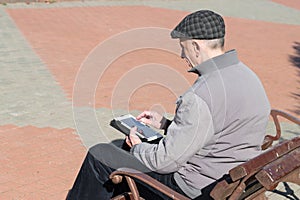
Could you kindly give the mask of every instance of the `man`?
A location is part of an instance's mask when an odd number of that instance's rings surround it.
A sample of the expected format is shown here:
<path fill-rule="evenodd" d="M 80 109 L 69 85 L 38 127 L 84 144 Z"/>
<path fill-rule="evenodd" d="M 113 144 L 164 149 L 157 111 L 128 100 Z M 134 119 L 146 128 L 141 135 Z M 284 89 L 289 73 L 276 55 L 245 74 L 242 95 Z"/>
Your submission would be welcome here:
<path fill-rule="evenodd" d="M 182 49 L 181 55 L 192 69 L 188 70 L 199 75 L 193 86 L 178 98 L 176 111 L 174 119 L 170 121 L 154 112 L 145 111 L 136 118 L 157 128 L 165 129 L 167 135 L 157 144 L 142 143 L 135 133 L 136 128 L 132 128 L 129 137 L 126 138 L 126 142 L 130 148 L 130 152 L 133 157 L 107 145 L 98 145 L 90 149 L 74 185 L 68 196 L 68 199 L 108 199 L 114 194 L 120 193 L 125 189 L 124 185 L 113 186 L 110 182 L 108 176 L 113 170 L 119 167 L 130 167 L 142 170 L 159 181 L 180 193 L 192 198 L 208 195 L 206 189 L 235 166 L 244 162 L 260 153 L 270 110 L 270 106 L 262 85 L 258 78 L 249 68 L 239 61 L 235 49 L 225 53 L 224 48 L 225 25 L 223 18 L 218 14 L 208 10 L 200 10 L 185 17 L 175 28 L 171 33 L 172 38 L 178 38 Z M 139 191 L 145 199 L 165 199 L 165 197 L 139 182 Z"/>

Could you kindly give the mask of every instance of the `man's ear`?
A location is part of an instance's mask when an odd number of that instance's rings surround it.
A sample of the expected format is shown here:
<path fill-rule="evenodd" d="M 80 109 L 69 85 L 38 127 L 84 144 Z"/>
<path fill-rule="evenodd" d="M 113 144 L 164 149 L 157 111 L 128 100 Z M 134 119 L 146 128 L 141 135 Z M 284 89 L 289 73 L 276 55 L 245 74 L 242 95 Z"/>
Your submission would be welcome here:
<path fill-rule="evenodd" d="M 197 42 L 193 40 L 192 43 L 193 49 L 195 53 L 195 56 L 198 57 L 199 57 L 200 53 L 200 46 Z"/>

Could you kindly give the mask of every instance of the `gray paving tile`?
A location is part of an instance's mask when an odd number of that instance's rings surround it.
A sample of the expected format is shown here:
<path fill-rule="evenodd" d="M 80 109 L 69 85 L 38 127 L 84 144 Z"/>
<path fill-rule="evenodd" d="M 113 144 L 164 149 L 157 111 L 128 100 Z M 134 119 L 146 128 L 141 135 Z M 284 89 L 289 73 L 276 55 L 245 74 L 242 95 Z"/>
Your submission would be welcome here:
<path fill-rule="evenodd" d="M 23 3 L 9 4 L 6 6 L 0 5 L 0 113 L 0 125 L 9 124 L 13 124 L 21 126 L 30 125 L 41 127 L 50 126 L 56 128 L 64 128 L 68 127 L 75 128 L 83 141 L 84 145 L 88 147 L 100 142 L 110 142 L 123 139 L 124 135 L 109 126 L 110 120 L 115 116 L 128 113 L 124 110 L 112 110 L 104 108 L 95 109 L 91 108 L 72 108 L 71 102 L 66 97 L 64 93 L 44 64 L 42 60 L 36 55 L 28 43 L 5 11 L 5 8 L 51 8 L 97 6 L 104 6 L 141 5 L 187 11 L 193 11 L 202 8 L 209 8 L 221 13 L 225 16 L 235 17 L 289 24 L 300 25 L 300 11 L 290 8 L 265 0 L 218 0 L 196 1 L 188 0 L 184 1 L 176 0 L 132 1 L 134 0 L 122 1 L 118 0 L 114 1 L 101 1 L 67 2 L 49 4 L 41 3 L 32 3 L 28 5 Z M 299 126 L 284 122 L 282 122 L 283 136 L 281 140 L 299 136 L 300 130 Z M 274 193 L 270 193 L 270 199 L 289 199 Z M 300 193 L 299 186 L 291 185 L 291 188 L 298 194 Z M 270 122 L 268 129 L 268 133 L 274 133 L 275 131 Z M 132 115 L 137 115 L 141 111 L 131 111 Z M 280 190 L 284 191 L 285 188 L 281 186 Z"/>
<path fill-rule="evenodd" d="M 300 136 L 300 126 L 297 125 L 293 123 L 287 122 L 281 122 L 280 124 L 281 126 L 282 136 L 279 141 L 281 141 L 294 138 L 295 137 Z M 270 121 L 267 128 L 267 134 L 274 135 L 276 134 L 276 130 L 273 122 Z"/>
<path fill-rule="evenodd" d="M 118 131 L 117 131 L 109 125 L 110 120 L 117 116 L 129 113 L 136 116 L 142 111 L 134 110 L 130 111 L 122 110 L 113 110 L 105 108 L 99 108 L 97 109 L 84 107 L 78 107 L 73 109 L 74 113 L 74 119 L 76 126 L 77 134 L 80 135 L 84 145 L 88 148 L 98 143 L 105 142 L 103 143 L 111 142 L 118 139 L 124 139 L 124 135 Z M 285 122 L 281 122 L 282 130 L 282 136 L 278 142 L 295 137 L 300 135 L 300 126 L 291 123 Z M 275 128 L 272 121 L 270 121 L 267 128 L 267 134 L 275 135 L 276 133 Z M 170 119 L 172 119 L 172 113 L 167 113 L 166 116 Z M 273 143 L 276 144 L 277 142 Z"/>
<path fill-rule="evenodd" d="M 71 103 L 68 101 L 60 87 L 55 81 L 53 77 L 47 69 L 44 64 L 34 52 L 23 36 L 19 31 L 12 20 L 8 15 L 3 8 L 0 8 L 0 25 L 1 29 L 0 34 L 0 98 L 0 125 L 9 124 L 14 124 L 19 126 L 32 125 L 40 127 L 50 126 L 56 128 L 74 127 L 73 125 Z"/>

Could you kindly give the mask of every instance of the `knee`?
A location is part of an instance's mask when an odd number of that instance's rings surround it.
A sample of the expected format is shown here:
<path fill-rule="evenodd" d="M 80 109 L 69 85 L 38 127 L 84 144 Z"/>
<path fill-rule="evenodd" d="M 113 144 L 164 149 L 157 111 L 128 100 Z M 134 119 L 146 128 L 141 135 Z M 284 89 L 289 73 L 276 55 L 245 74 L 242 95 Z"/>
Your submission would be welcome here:
<path fill-rule="evenodd" d="M 100 143 L 98 144 L 97 144 L 93 146 L 89 149 L 89 152 L 93 153 L 98 152 L 104 153 L 105 152 L 120 151 L 121 149 L 113 144 L 109 143 Z"/>
<path fill-rule="evenodd" d="M 110 152 L 111 146 L 112 145 L 104 143 L 101 143 L 97 144 L 93 146 L 89 149 L 88 154 L 94 155 L 93 156 L 98 158 L 100 154 L 101 155 L 103 155 L 101 156 L 105 155 L 105 154 Z"/>
<path fill-rule="evenodd" d="M 127 153 L 128 155 L 128 153 L 112 144 L 102 143 L 100 143 L 90 148 L 88 153 L 92 155 L 92 156 L 98 160 L 104 161 L 102 160 L 114 160 L 119 157 Z"/>
<path fill-rule="evenodd" d="M 104 149 L 108 148 L 108 146 L 109 144 L 104 143 L 100 143 L 98 144 L 97 144 L 89 148 L 89 152 L 93 152 L 100 151 Z"/>

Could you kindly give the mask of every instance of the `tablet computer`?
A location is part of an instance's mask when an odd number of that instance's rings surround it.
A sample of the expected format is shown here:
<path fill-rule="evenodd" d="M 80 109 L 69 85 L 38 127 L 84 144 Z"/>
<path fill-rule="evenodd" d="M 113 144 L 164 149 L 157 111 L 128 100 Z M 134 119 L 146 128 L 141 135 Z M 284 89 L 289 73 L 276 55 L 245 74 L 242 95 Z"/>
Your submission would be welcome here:
<path fill-rule="evenodd" d="M 129 135 L 130 131 L 131 128 L 135 126 L 137 127 L 137 129 L 136 133 L 140 138 L 143 142 L 144 141 L 148 142 L 155 141 L 162 138 L 163 136 L 150 127 L 143 123 L 137 120 L 136 119 L 135 117 L 129 114 L 128 114 L 113 119 L 110 123 L 111 126 L 122 132 L 126 135 Z"/>

